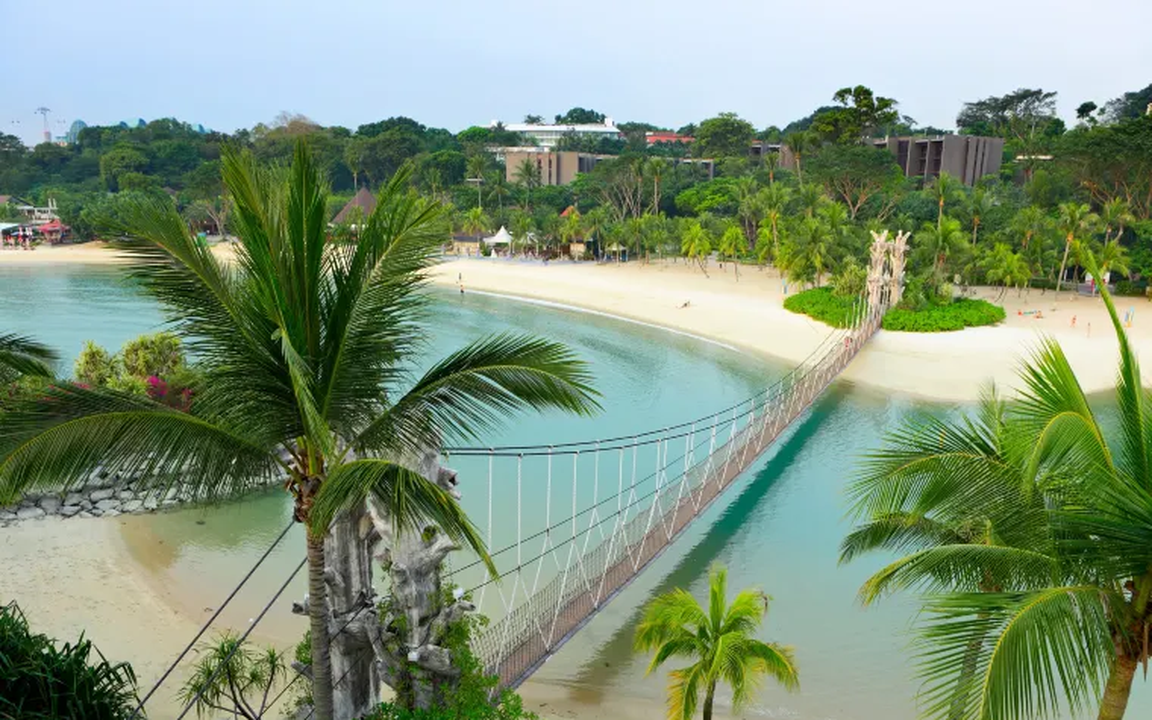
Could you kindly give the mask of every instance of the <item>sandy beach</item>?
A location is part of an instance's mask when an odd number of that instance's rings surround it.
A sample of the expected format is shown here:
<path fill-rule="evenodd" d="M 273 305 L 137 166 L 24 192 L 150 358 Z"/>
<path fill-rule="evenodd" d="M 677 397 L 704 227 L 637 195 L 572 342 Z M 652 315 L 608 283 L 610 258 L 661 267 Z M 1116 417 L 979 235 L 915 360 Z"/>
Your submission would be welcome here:
<path fill-rule="evenodd" d="M 163 548 L 142 549 L 131 531 L 131 517 L 87 520 L 27 522 L 0 530 L 0 562 L 6 570 L 0 588 L 0 603 L 17 600 L 37 630 L 70 641 L 84 631 L 111 660 L 131 660 L 143 687 L 148 688 L 204 621 L 147 579 L 140 552 L 163 552 Z M 587 309 L 660 326 L 792 362 L 803 360 L 828 334 L 828 327 L 783 309 L 783 284 L 774 272 L 743 267 L 737 281 L 730 265 L 723 271 L 712 265 L 707 276 L 683 263 L 621 264 L 535 263 L 479 259 L 446 260 L 434 270 L 433 282 L 453 289 L 462 284 L 466 292 L 488 292 Z M 1036 290 L 1021 298 L 1012 290 L 1000 301 L 1009 314 L 1001 326 L 930 335 L 880 332 L 845 372 L 846 380 L 884 392 L 898 392 L 941 401 L 971 401 L 989 379 L 1010 388 L 1017 363 L 1047 333 L 1060 341 L 1087 390 L 1104 391 L 1114 382 L 1116 344 L 1101 300 L 1065 295 L 1059 301 Z M 564 685 L 530 682 L 521 689 L 527 706 L 547 718 L 602 718 L 604 708 L 580 704 Z M 116 263 L 117 255 L 96 243 L 0 253 L 0 264 Z M 1130 335 L 1143 356 L 1152 344 L 1152 310 L 1143 299 L 1122 298 L 1121 311 L 1134 307 L 1138 314 Z M 612 717 L 627 720 L 658 717 L 663 711 L 650 701 L 612 698 Z M 175 717 L 175 702 L 167 692 L 148 705 L 154 718 Z M 278 633 L 260 640 L 290 646 L 296 638 Z M 1041 309 L 1042 320 L 1016 313 Z M 992 298 L 998 292 L 986 288 L 981 296 Z M 227 257 L 228 246 L 219 246 L 218 253 Z"/>

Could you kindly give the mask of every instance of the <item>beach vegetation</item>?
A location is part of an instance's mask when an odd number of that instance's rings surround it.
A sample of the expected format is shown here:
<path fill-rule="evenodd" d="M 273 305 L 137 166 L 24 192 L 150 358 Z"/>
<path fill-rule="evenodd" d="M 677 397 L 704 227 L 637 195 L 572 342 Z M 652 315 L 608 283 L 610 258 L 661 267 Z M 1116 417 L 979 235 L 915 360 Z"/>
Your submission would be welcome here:
<path fill-rule="evenodd" d="M 445 490 L 414 471 L 413 460 L 449 441 L 472 440 L 515 412 L 551 410 L 588 415 L 598 408 L 588 368 L 562 344 L 512 333 L 479 339 L 417 374 L 408 372 L 422 337 L 427 299 L 421 289 L 447 231 L 443 206 L 410 190 L 410 173 L 401 173 L 385 186 L 355 245 L 328 244 L 325 231 L 327 186 L 308 143 L 297 141 L 290 168 L 266 167 L 249 152 L 228 150 L 221 156 L 225 183 L 235 203 L 236 262 L 227 266 L 194 238 L 169 198 L 148 198 L 132 205 L 112 230 L 129 259 L 127 273 L 166 310 L 172 332 L 193 352 L 201 379 L 190 406 L 181 409 L 115 388 L 59 383 L 7 414 L 0 438 L 0 499 L 7 500 L 31 489 L 69 489 L 81 485 L 101 466 L 113 466 L 134 477 L 138 491 L 164 492 L 178 481 L 199 500 L 230 498 L 279 479 L 294 498 L 293 517 L 306 526 L 313 693 L 317 720 L 331 719 L 333 683 L 327 627 L 329 617 L 324 540 L 336 513 L 373 495 L 401 530 L 429 522 L 492 565 L 476 529 Z"/>
<path fill-rule="evenodd" d="M 707 603 L 701 604 L 685 590 L 677 589 L 658 597 L 647 605 L 635 634 L 634 647 L 639 652 L 653 653 L 646 672 L 652 673 L 669 661 L 684 660 L 691 664 L 669 672 L 667 715 L 668 720 L 691 720 L 699 707 L 704 720 L 712 720 L 717 687 L 724 683 L 732 693 L 732 708 L 737 713 L 752 700 L 765 678 L 772 678 L 789 691 L 799 689 L 799 674 L 791 647 L 758 639 L 756 635 L 767 614 L 771 598 L 759 589 L 745 589 L 728 601 L 727 568 L 717 565 L 709 570 Z"/>
<path fill-rule="evenodd" d="M 1151 659 L 1147 638 L 1152 630 L 1152 547 L 1143 539 L 1152 533 L 1152 465 L 1152 427 L 1138 362 L 1107 287 L 1099 286 L 1119 345 L 1115 416 L 1106 422 L 1089 402 L 1059 343 L 1046 339 L 1020 370 L 1019 401 L 1007 405 L 986 397 L 974 418 L 915 417 L 887 437 L 883 446 L 870 455 L 850 491 L 859 525 L 841 548 L 845 560 L 878 548 L 901 556 L 871 577 L 860 591 L 866 603 L 896 590 L 920 593 L 916 656 L 923 687 L 920 699 L 926 717 L 1017 719 L 1093 713 L 1101 720 L 1123 719 L 1139 667 Z M 1092 277 L 1101 273 L 1090 252 L 1083 259 Z"/>
<path fill-rule="evenodd" d="M 0 717 L 33 720 L 53 720 L 57 718 L 91 718 L 95 720 L 127 720 L 133 716 L 137 700 L 136 675 L 128 663 L 112 663 L 83 635 L 75 642 L 60 644 L 47 636 L 33 632 L 21 611 L 13 602 L 0 608 Z"/>
<path fill-rule="evenodd" d="M 258 648 L 231 632 L 225 632 L 218 638 L 202 643 L 196 650 L 196 658 L 188 678 L 178 693 L 182 704 L 193 707 L 199 717 L 213 717 L 219 712 L 248 720 L 259 720 L 279 697 L 279 690 L 288 680 L 288 669 L 284 654 L 273 647 Z"/>

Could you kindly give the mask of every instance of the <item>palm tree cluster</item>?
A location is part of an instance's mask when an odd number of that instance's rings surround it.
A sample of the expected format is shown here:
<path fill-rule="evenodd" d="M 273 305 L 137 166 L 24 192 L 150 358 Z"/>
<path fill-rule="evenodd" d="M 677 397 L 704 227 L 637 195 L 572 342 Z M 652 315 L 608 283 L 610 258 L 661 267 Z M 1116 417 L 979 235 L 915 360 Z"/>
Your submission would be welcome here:
<path fill-rule="evenodd" d="M 223 169 L 239 241 L 233 263 L 225 263 L 195 241 L 169 199 L 144 198 L 126 208 L 117 222 L 118 245 L 129 255 L 128 274 L 166 310 L 170 327 L 196 360 L 197 383 L 190 408 L 177 409 L 138 394 L 66 382 L 54 383 L 6 411 L 0 429 L 0 503 L 32 490 L 66 490 L 81 485 L 100 468 L 134 477 L 137 486 L 162 494 L 179 483 L 201 500 L 225 499 L 278 479 L 293 497 L 294 518 L 306 527 L 313 694 L 318 720 L 332 717 L 332 687 L 324 540 L 340 510 L 375 496 L 398 529 L 411 531 L 430 523 L 488 560 L 477 531 L 448 493 L 415 471 L 419 456 L 451 440 L 471 440 L 517 410 L 556 410 L 587 414 L 597 408 L 587 368 L 563 345 L 538 338 L 507 334 L 479 339 L 415 375 L 412 367 L 422 346 L 428 298 L 420 291 L 446 232 L 442 206 L 415 194 L 403 172 L 384 186 L 354 245 L 327 242 L 327 189 L 305 144 L 299 142 L 290 168 L 262 167 L 248 152 L 224 152 Z M 27 340 L 8 336 L 0 340 L 0 366 L 15 372 L 43 372 L 50 355 Z"/>
<path fill-rule="evenodd" d="M 850 491 L 859 525 L 842 543 L 842 561 L 879 549 L 900 556 L 869 579 L 859 593 L 866 604 L 895 591 L 911 589 L 922 592 L 916 656 L 923 685 L 921 700 L 927 717 L 966 720 L 1054 717 L 1067 708 L 1078 714 L 1091 710 L 1102 720 L 1123 718 L 1138 666 L 1152 660 L 1152 429 L 1152 397 L 1142 386 L 1139 365 L 1107 289 L 1101 290 L 1121 348 L 1115 410 L 1101 415 L 1082 390 L 1060 345 L 1046 340 L 1020 370 L 1020 399 L 1008 406 L 989 391 L 972 419 L 914 418 L 889 436 L 883 448 L 871 455 Z M 1089 249 L 1080 258 L 1097 278 L 1102 271 Z"/>

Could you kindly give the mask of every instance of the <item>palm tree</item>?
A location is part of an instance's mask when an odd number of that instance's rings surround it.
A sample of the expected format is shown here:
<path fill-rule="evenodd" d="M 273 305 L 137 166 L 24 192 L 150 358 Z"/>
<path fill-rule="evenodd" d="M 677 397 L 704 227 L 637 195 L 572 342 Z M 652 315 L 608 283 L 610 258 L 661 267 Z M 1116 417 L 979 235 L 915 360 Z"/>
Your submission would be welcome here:
<path fill-rule="evenodd" d="M 0 334 L 0 385 L 13 382 L 22 376 L 45 377 L 52 377 L 52 364 L 58 360 L 57 354 L 49 348 L 26 337 L 14 334 Z"/>
<path fill-rule="evenodd" d="M 468 158 L 466 167 L 467 177 L 470 181 L 475 182 L 477 187 L 478 207 L 482 209 L 482 188 L 488 163 L 488 157 L 486 153 L 479 152 Z"/>
<path fill-rule="evenodd" d="M 804 213 L 810 219 L 826 200 L 826 196 L 821 186 L 814 184 L 800 185 L 797 198 L 800 206 Z"/>
<path fill-rule="evenodd" d="M 462 228 L 466 234 L 475 236 L 479 239 L 482 234 L 490 229 L 491 225 L 491 221 L 487 214 L 479 207 L 468 209 L 464 215 L 462 224 Z"/>
<path fill-rule="evenodd" d="M 737 190 L 737 213 L 743 225 L 746 247 L 750 247 L 757 235 L 759 224 L 764 219 L 765 211 L 763 196 L 755 179 L 749 175 L 738 179 Z"/>
<path fill-rule="evenodd" d="M 409 192 L 410 169 L 399 171 L 380 192 L 378 204 L 354 245 L 328 245 L 325 240 L 327 192 L 305 143 L 300 140 L 287 170 L 260 167 L 250 154 L 227 150 L 222 157 L 224 181 L 236 203 L 237 256 L 228 266 L 193 240 L 168 198 L 141 197 L 125 204 L 117 228 L 132 277 L 164 306 L 173 329 L 196 355 L 203 380 L 188 413 L 116 391 L 59 383 L 7 416 L 0 432 L 0 498 L 9 499 L 33 488 L 76 488 L 98 467 L 115 467 L 152 492 L 166 491 L 178 480 L 198 499 L 224 499 L 281 478 L 294 498 L 294 518 L 306 526 L 313 693 L 317 719 L 331 720 L 333 703 L 325 538 L 335 514 L 374 496 L 404 531 L 434 523 L 449 537 L 487 557 L 476 529 L 446 492 L 411 469 L 415 458 L 455 438 L 471 438 L 514 410 L 555 408 L 586 414 L 596 407 L 585 366 L 560 344 L 508 334 L 478 340 L 433 365 L 410 386 L 403 383 L 421 340 L 426 296 L 420 291 L 446 229 L 440 206 Z"/>
<path fill-rule="evenodd" d="M 1010 285 L 1015 285 L 1020 289 L 1030 279 L 1031 275 L 1028 265 L 1022 254 L 1013 252 L 1010 245 L 1004 243 L 997 243 L 994 248 L 986 252 L 980 263 L 983 267 L 986 278 L 990 284 L 1001 284 L 1002 288 L 998 297 L 1002 298 Z"/>
<path fill-rule="evenodd" d="M 653 185 L 653 197 L 651 207 L 652 214 L 656 214 L 660 212 L 660 192 L 661 182 L 669 167 L 667 160 L 660 157 L 653 157 L 646 162 L 644 168 L 644 174 L 648 176 L 651 180 Z"/>
<path fill-rule="evenodd" d="M 681 251 L 688 259 L 697 261 L 703 273 L 707 276 L 706 261 L 712 250 L 711 235 L 698 220 L 691 220 L 685 229 L 682 238 Z"/>
<path fill-rule="evenodd" d="M 965 200 L 965 208 L 972 224 L 972 248 L 976 245 L 979 228 L 984 217 L 993 211 L 997 203 L 994 195 L 984 188 L 975 187 Z"/>
<path fill-rule="evenodd" d="M 938 206 L 938 228 L 942 225 L 944 214 L 945 203 L 957 193 L 961 185 L 958 180 L 946 172 L 941 172 L 934 180 L 931 186 L 932 196 L 937 200 Z"/>
<path fill-rule="evenodd" d="M 820 286 L 824 274 L 832 264 L 834 248 L 834 240 L 827 226 L 819 217 L 805 217 L 798 223 L 782 256 L 783 268 L 794 282 L 813 281 L 816 287 Z"/>
<path fill-rule="evenodd" d="M 1115 271 L 1127 275 L 1131 272 L 1129 264 L 1130 259 L 1126 250 L 1120 243 L 1118 238 L 1105 243 L 1100 250 L 1098 260 L 1101 274 L 1105 275 L 1111 271 Z"/>
<path fill-rule="evenodd" d="M 746 248 L 747 242 L 741 228 L 735 223 L 730 222 L 719 240 L 717 249 L 721 257 L 727 257 L 733 264 L 736 280 L 739 281 L 739 264 L 736 259 Z"/>
<path fill-rule="evenodd" d="M 1152 419 L 1137 360 L 1107 289 L 1101 285 L 1101 293 L 1119 343 L 1120 359 L 1114 411 L 1106 424 L 1096 415 L 1059 344 L 1047 340 L 1021 370 L 1021 395 L 1006 417 L 1007 462 L 977 462 L 976 453 L 960 448 L 947 455 L 904 460 L 892 466 L 912 468 L 903 487 L 939 499 L 943 482 L 964 490 L 970 497 L 955 507 L 996 501 L 1002 497 L 1004 474 L 1041 513 L 1051 530 L 1046 533 L 1016 499 L 1009 502 L 1019 520 L 998 525 L 1009 532 L 1029 526 L 1040 532 L 1009 543 L 1011 550 L 954 553 L 951 567 L 938 563 L 933 573 L 921 573 L 932 593 L 924 601 L 920 656 L 929 716 L 1014 720 L 1051 716 L 1064 704 L 1076 715 L 1096 705 L 1098 720 L 1123 719 L 1138 666 L 1152 658 L 1147 638 L 1152 634 L 1152 439 Z M 949 587 L 956 579 L 989 577 L 1009 579 L 991 592 Z M 1092 277 L 1102 276 L 1090 251 L 1084 263 Z M 896 498 L 902 491 L 893 485 L 875 495 Z M 936 429 L 914 427 L 909 432 L 927 436 Z"/>
<path fill-rule="evenodd" d="M 914 237 L 915 246 L 922 249 L 931 259 L 934 274 L 938 280 L 942 277 L 945 265 L 950 255 L 964 246 L 964 235 L 958 220 L 948 218 L 934 227 L 926 222 L 922 228 Z"/>
<path fill-rule="evenodd" d="M 1104 242 L 1106 246 L 1111 239 L 1114 231 L 1117 239 L 1122 235 L 1125 228 L 1136 221 L 1130 210 L 1129 204 L 1123 198 L 1113 198 L 1102 206 L 1099 214 L 1100 220 L 1100 225 L 1104 232 Z"/>
<path fill-rule="evenodd" d="M 815 134 L 809 131 L 799 131 L 790 133 L 783 138 L 783 144 L 790 149 L 795 159 L 798 184 L 803 185 L 801 162 L 804 155 L 805 155 L 816 146 L 818 139 Z"/>
<path fill-rule="evenodd" d="M 738 712 L 750 701 L 764 676 L 771 676 L 789 690 L 798 689 L 798 671 L 790 648 L 762 641 L 752 636 L 767 614 L 770 598 L 759 590 L 743 590 L 728 605 L 726 594 L 726 569 L 717 565 L 709 571 L 709 598 L 707 608 L 703 607 L 686 591 L 678 589 L 657 598 L 649 604 L 637 629 L 634 644 L 637 651 L 654 653 L 647 672 L 651 673 L 673 657 L 695 660 L 690 666 L 669 672 L 668 720 L 689 720 L 694 716 L 701 691 L 705 694 L 702 710 L 703 720 L 712 720 L 716 686 L 723 681 L 733 690 L 733 710 Z"/>
<path fill-rule="evenodd" d="M 1034 205 L 1030 205 L 1019 210 L 1013 218 L 1011 225 L 1013 232 L 1021 237 L 1021 245 L 1023 249 L 1027 250 L 1032 239 L 1039 234 L 1043 234 L 1050 226 L 1049 220 L 1042 209 Z"/>
<path fill-rule="evenodd" d="M 1090 236 L 1097 224 L 1099 218 L 1091 212 L 1087 204 L 1068 202 L 1060 205 L 1058 209 L 1058 214 L 1057 226 L 1065 242 L 1064 249 L 1056 284 L 1056 297 L 1058 298 L 1067 263 L 1069 253 L 1075 243 Z"/>
<path fill-rule="evenodd" d="M 792 190 L 786 186 L 773 183 L 762 191 L 765 213 L 764 217 L 771 229 L 773 255 L 779 252 L 779 224 L 792 199 Z"/>
<path fill-rule="evenodd" d="M 515 182 L 523 187 L 526 193 L 525 208 L 527 209 L 530 205 L 531 190 L 540 184 L 540 168 L 527 157 L 515 168 L 514 175 Z"/>
<path fill-rule="evenodd" d="M 499 209 L 503 210 L 503 199 L 508 196 L 510 190 L 503 170 L 497 170 L 488 174 L 486 181 L 489 187 L 489 195 L 497 199 Z"/>

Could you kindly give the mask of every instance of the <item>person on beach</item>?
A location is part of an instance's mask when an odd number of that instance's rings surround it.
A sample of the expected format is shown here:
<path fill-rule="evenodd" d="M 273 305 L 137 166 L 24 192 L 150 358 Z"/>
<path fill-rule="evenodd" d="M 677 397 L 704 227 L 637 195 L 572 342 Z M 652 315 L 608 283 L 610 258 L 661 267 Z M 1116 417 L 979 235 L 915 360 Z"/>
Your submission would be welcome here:
<path fill-rule="evenodd" d="M 1077 318 L 1074 314 L 1071 319 L 1071 328 L 1075 329 L 1076 325 L 1076 322 Z"/>

